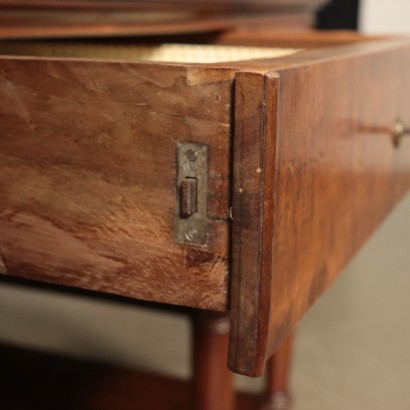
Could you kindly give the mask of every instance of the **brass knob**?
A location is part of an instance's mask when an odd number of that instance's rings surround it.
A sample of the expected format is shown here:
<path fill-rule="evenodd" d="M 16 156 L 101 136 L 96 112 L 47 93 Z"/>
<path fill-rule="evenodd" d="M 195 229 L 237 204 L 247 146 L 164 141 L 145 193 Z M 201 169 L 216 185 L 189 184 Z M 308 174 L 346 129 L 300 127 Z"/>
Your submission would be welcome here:
<path fill-rule="evenodd" d="M 404 123 L 401 119 L 397 119 L 395 122 L 393 129 L 393 142 L 396 148 L 397 146 L 398 148 L 404 136 L 410 136 L 410 129 L 406 127 Z"/>

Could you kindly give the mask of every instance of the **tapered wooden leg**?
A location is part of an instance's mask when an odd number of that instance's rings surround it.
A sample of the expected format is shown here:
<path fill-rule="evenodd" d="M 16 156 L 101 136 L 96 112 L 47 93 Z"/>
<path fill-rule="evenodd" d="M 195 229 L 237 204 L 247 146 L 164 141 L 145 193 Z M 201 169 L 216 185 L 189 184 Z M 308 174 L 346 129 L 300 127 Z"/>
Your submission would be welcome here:
<path fill-rule="evenodd" d="M 265 393 L 267 397 L 267 402 L 263 408 L 263 409 L 276 410 L 289 410 L 291 403 L 289 391 L 289 383 L 292 351 L 293 347 L 293 335 L 290 335 L 282 344 L 280 347 L 267 363 L 267 380 L 265 389 Z"/>
<path fill-rule="evenodd" d="M 235 405 L 234 401 L 233 373 L 229 371 L 227 367 L 228 347 L 229 320 L 227 315 L 214 312 L 199 311 L 194 314 L 192 321 L 193 330 L 193 410 L 233 410 Z"/>

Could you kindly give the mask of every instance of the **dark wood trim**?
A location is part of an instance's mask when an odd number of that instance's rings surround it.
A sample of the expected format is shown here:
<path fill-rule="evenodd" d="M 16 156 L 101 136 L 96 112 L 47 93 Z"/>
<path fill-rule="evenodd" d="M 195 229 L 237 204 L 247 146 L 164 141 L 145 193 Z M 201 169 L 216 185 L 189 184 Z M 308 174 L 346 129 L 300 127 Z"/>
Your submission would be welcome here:
<path fill-rule="evenodd" d="M 275 163 L 275 125 L 277 105 L 278 79 L 276 75 L 265 75 L 244 72 L 237 74 L 235 82 L 235 115 L 233 167 L 233 203 L 232 246 L 231 311 L 232 329 L 230 339 L 229 367 L 239 373 L 254 376 L 262 374 L 265 361 L 264 352 L 266 348 L 264 338 L 266 322 L 256 318 L 268 314 L 273 242 L 273 227 L 274 203 L 266 198 L 273 198 Z"/>

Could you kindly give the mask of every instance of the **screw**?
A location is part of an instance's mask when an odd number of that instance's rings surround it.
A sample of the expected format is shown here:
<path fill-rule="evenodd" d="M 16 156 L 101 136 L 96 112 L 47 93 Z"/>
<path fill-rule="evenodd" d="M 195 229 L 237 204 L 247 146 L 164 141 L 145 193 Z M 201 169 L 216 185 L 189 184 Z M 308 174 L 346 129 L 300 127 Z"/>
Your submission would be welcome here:
<path fill-rule="evenodd" d="M 186 155 L 187 159 L 191 162 L 195 162 L 197 159 L 199 155 L 198 151 L 190 149 L 186 152 Z"/>
<path fill-rule="evenodd" d="M 184 235 L 185 237 L 188 241 L 192 241 L 194 239 L 198 232 L 197 230 L 193 228 L 189 228 L 185 233 Z"/>

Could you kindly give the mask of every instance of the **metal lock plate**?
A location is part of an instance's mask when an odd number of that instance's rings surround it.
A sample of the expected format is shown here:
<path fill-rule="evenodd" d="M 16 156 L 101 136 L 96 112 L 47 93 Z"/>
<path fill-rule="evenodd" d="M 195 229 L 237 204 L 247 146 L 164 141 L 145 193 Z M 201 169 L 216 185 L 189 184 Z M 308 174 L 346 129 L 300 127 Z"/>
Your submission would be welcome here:
<path fill-rule="evenodd" d="M 189 143 L 178 143 L 176 147 L 177 167 L 176 187 L 177 191 L 176 210 L 176 242 L 183 243 L 198 245 L 202 245 L 206 244 L 207 213 L 208 157 L 208 146 L 203 144 Z"/>

